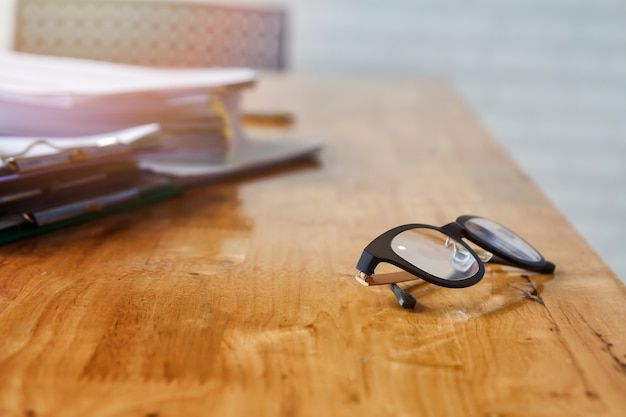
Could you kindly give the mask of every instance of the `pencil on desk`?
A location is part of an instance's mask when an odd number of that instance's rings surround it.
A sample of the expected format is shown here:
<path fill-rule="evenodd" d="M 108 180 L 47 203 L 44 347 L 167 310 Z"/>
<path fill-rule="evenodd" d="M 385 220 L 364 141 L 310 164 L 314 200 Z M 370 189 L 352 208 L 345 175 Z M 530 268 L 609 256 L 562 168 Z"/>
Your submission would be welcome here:
<path fill-rule="evenodd" d="M 288 127 L 293 125 L 295 120 L 293 114 L 286 112 L 246 112 L 242 114 L 242 120 L 244 125 L 253 126 L 276 127 Z"/>

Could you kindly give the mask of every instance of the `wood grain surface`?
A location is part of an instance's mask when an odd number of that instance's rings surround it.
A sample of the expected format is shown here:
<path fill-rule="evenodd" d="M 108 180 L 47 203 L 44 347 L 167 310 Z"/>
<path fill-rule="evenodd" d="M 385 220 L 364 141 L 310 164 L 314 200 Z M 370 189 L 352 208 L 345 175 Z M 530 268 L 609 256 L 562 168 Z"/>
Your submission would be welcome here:
<path fill-rule="evenodd" d="M 284 111 L 295 116 L 291 130 L 255 130 L 255 137 L 319 139 L 325 144 L 318 160 L 192 189 L 182 196 L 147 207 L 0 247 L 0 416 L 315 416 L 626 416 L 626 292 L 623 285 L 479 123 L 466 104 L 446 85 L 434 80 L 379 80 L 352 78 L 298 78 L 266 75 L 246 99 L 246 108 L 261 112 Z M 558 267 L 553 276 L 491 266 L 482 282 L 467 289 L 446 289 L 416 281 L 403 285 L 419 300 L 415 311 L 402 310 L 386 287 L 362 287 L 353 278 L 355 265 L 365 245 L 383 231 L 400 224 L 414 222 L 443 225 L 464 213 L 491 217 L 521 234 Z"/>

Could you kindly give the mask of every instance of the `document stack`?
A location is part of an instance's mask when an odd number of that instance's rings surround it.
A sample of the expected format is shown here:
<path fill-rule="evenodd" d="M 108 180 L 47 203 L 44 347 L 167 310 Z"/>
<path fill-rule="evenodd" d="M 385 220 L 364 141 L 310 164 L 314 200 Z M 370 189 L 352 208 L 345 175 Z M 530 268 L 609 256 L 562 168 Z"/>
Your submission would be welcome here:
<path fill-rule="evenodd" d="M 181 186 L 212 180 L 221 176 L 264 167 L 280 162 L 311 156 L 319 147 L 317 143 L 301 141 L 252 141 L 245 138 L 241 124 L 240 103 L 242 92 L 257 81 L 257 72 L 244 68 L 214 69 L 159 69 L 67 58 L 8 52 L 0 52 L 0 236 L 0 243 L 78 219 L 150 200 L 179 192 Z"/>

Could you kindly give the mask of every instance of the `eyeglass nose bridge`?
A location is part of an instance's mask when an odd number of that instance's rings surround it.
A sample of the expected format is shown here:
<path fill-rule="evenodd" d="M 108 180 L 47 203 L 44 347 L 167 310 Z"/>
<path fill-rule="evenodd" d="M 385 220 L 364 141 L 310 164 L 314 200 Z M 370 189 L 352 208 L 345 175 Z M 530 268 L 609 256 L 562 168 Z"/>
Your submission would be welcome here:
<path fill-rule="evenodd" d="M 472 256 L 464 247 L 459 248 L 459 245 L 449 236 L 448 236 L 445 243 L 445 247 L 448 248 L 453 245 L 453 259 L 460 254 L 464 256 Z M 492 259 L 494 255 L 490 252 L 480 247 L 471 247 L 474 252 L 483 263 L 487 263 Z"/>

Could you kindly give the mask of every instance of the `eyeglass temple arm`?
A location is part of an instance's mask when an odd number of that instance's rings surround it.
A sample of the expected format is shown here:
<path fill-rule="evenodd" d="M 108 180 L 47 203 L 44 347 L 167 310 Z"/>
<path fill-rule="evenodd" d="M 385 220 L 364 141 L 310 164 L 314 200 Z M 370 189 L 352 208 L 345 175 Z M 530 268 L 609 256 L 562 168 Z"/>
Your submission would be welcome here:
<path fill-rule="evenodd" d="M 551 262 L 546 261 L 544 265 L 539 266 L 535 267 L 527 266 L 522 266 L 519 264 L 512 262 L 510 262 L 495 255 L 488 261 L 490 263 L 526 269 L 533 272 L 549 274 L 554 272 L 555 268 L 555 264 Z"/>
<path fill-rule="evenodd" d="M 396 297 L 399 304 L 402 308 L 407 309 L 414 309 L 417 303 L 415 298 L 410 294 L 400 288 L 397 284 L 393 283 L 394 284 L 389 284 L 389 287 Z"/>

